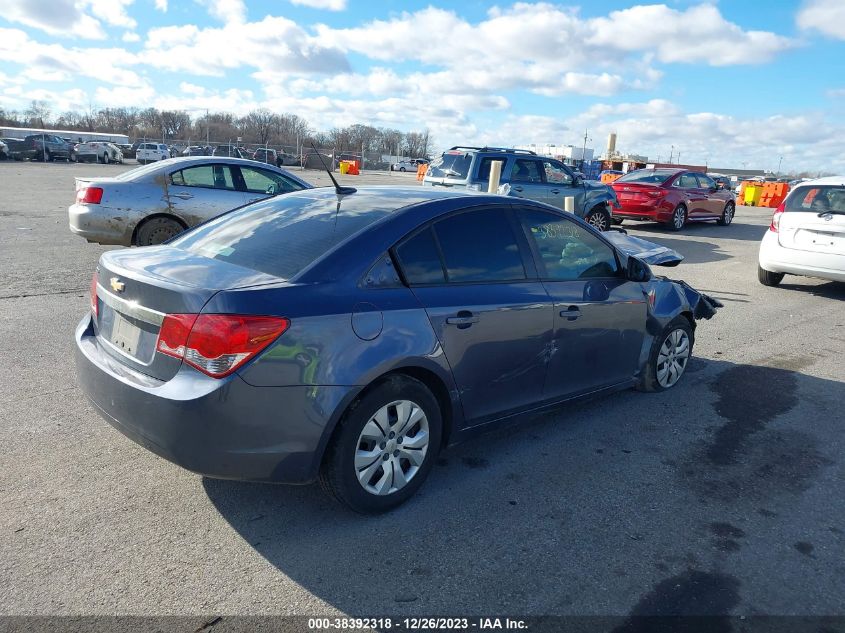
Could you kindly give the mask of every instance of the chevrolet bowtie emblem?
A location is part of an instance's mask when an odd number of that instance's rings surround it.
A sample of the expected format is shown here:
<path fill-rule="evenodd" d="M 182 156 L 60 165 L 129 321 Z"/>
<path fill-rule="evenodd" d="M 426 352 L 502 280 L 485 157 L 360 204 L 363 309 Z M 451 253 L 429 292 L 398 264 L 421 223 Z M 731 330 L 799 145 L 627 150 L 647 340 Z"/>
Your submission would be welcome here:
<path fill-rule="evenodd" d="M 113 291 L 118 292 L 122 292 L 125 288 L 125 284 L 117 277 L 112 277 L 110 280 L 110 285 Z"/>

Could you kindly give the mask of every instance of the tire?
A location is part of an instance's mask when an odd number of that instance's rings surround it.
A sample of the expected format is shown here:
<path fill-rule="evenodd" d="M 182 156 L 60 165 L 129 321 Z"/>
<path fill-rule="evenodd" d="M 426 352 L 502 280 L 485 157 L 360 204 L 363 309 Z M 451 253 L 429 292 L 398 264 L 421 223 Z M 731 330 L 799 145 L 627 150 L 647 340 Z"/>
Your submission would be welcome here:
<path fill-rule="evenodd" d="M 685 225 L 687 221 L 687 209 L 684 204 L 679 204 L 673 211 L 671 216 L 666 225 L 673 231 L 680 231 Z"/>
<path fill-rule="evenodd" d="M 673 387 L 680 381 L 691 358 L 694 344 L 694 333 L 690 322 L 685 316 L 678 316 L 669 323 L 653 341 L 646 368 L 644 370 L 637 388 L 642 391 L 651 392 L 664 391 Z M 683 338 L 687 342 L 685 356 L 678 356 L 679 342 Z M 675 372 L 679 369 L 679 373 L 673 374 L 672 367 L 668 362 L 674 362 Z"/>
<path fill-rule="evenodd" d="M 405 167 L 400 167 L 399 170 L 400 172 L 404 172 L 406 171 Z"/>
<path fill-rule="evenodd" d="M 764 269 L 758 264 L 758 279 L 761 284 L 771 287 L 775 287 L 780 284 L 784 277 L 784 273 L 771 272 Z"/>
<path fill-rule="evenodd" d="M 611 216 L 603 206 L 596 206 L 584 218 L 586 222 L 601 232 L 609 230 L 611 223 Z"/>
<path fill-rule="evenodd" d="M 184 231 L 186 227 L 174 218 L 163 216 L 157 216 L 143 221 L 136 231 L 135 240 L 135 246 L 149 246 L 159 244 L 175 236 Z"/>
<path fill-rule="evenodd" d="M 103 164 L 109 164 L 110 162 L 110 158 L 108 153 L 104 153 L 102 157 L 102 160 Z"/>
<path fill-rule="evenodd" d="M 717 220 L 717 224 L 721 226 L 726 226 L 730 225 L 733 219 L 735 212 L 735 206 L 732 202 L 728 202 L 725 206 L 721 218 Z"/>
<path fill-rule="evenodd" d="M 418 380 L 404 375 L 392 375 L 376 385 L 361 398 L 351 405 L 340 422 L 325 453 L 319 477 L 322 488 L 353 511 L 365 514 L 385 512 L 402 504 L 418 490 L 428 475 L 439 452 L 442 434 L 442 416 L 437 400 L 428 388 Z M 410 445 L 409 437 L 416 444 L 422 444 L 423 448 L 401 449 Z M 396 478 L 396 472 L 402 472 L 404 484 L 399 483 Z M 408 458 L 410 454 L 414 456 L 415 464 Z M 403 428 L 410 419 L 412 426 Z M 371 452 L 375 460 L 370 462 Z"/>
<path fill-rule="evenodd" d="M 618 226 L 623 224 L 624 220 L 625 219 L 621 218 L 613 217 L 611 220 L 612 224 Z"/>

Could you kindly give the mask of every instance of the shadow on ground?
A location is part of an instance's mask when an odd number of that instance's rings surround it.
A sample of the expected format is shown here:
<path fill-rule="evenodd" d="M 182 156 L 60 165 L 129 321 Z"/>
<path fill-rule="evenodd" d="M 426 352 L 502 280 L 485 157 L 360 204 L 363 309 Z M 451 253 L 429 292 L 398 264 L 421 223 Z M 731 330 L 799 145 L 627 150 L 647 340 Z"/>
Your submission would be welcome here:
<path fill-rule="evenodd" d="M 287 487 L 202 479 L 209 499 L 237 533 L 276 568 L 321 599 L 343 611 L 359 615 L 386 614 L 667 614 L 686 610 L 716 614 L 735 608 L 753 613 L 756 606 L 743 602 L 744 570 L 756 579 L 769 578 L 768 606 L 788 611 L 801 602 L 808 582 L 830 583 L 832 595 L 843 595 L 845 585 L 834 559 L 842 544 L 833 529 L 819 529 L 831 542 L 814 543 L 827 558 L 810 559 L 793 548 L 780 522 L 810 489 L 820 498 L 835 499 L 841 492 L 837 479 L 844 447 L 842 426 L 819 412 L 836 410 L 845 397 L 845 385 L 800 373 L 813 359 L 770 359 L 765 367 L 695 359 L 681 385 L 663 394 L 645 394 L 629 391 L 530 420 L 445 451 L 417 497 L 385 516 L 360 517 L 335 504 L 315 486 Z M 845 512 L 840 504 L 818 504 L 827 509 L 826 521 L 842 534 Z M 707 583 L 687 582 L 683 601 L 666 588 L 679 578 L 707 578 Z M 731 599 L 711 601 L 696 591 L 718 592 L 711 579 L 730 591 Z M 820 598 L 813 606 L 826 614 L 840 607 Z M 750 539 L 759 545 L 737 558 Z M 782 564 L 784 555 L 790 562 L 785 578 Z"/>

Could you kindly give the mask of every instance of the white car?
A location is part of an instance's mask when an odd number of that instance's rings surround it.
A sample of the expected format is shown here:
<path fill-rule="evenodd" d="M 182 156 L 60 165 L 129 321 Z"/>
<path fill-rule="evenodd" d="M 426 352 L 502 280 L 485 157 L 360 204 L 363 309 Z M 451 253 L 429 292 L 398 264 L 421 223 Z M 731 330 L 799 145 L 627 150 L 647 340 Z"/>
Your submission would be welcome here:
<path fill-rule="evenodd" d="M 758 279 L 761 283 L 768 286 L 777 286 L 786 274 L 805 276 L 845 282 L 845 176 L 835 176 L 806 181 L 792 189 L 785 200 L 775 211 L 769 229 L 764 236 L 759 251 Z"/>
<path fill-rule="evenodd" d="M 136 151 L 136 160 L 141 164 L 167 159 L 171 157 L 170 150 L 166 144 L 158 143 L 140 143 Z"/>
<path fill-rule="evenodd" d="M 101 141 L 91 141 L 77 144 L 74 149 L 77 161 L 82 162 L 88 161 L 95 162 L 101 162 L 105 164 L 112 162 L 119 163 L 123 163 L 123 155 L 121 149 L 112 143 Z"/>
<path fill-rule="evenodd" d="M 420 163 L 428 162 L 421 159 L 405 159 L 391 165 L 390 169 L 393 171 L 398 171 L 402 172 L 411 171 L 416 172 Z"/>

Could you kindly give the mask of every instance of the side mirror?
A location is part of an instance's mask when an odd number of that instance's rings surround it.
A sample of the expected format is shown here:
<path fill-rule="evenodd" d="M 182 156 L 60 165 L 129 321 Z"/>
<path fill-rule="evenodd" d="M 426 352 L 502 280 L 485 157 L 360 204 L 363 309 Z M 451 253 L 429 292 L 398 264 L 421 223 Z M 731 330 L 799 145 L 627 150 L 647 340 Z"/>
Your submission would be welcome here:
<path fill-rule="evenodd" d="M 644 282 L 649 281 L 652 277 L 651 271 L 647 264 L 633 256 L 628 256 L 626 268 L 626 277 L 629 281 L 640 282 Z"/>

